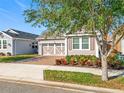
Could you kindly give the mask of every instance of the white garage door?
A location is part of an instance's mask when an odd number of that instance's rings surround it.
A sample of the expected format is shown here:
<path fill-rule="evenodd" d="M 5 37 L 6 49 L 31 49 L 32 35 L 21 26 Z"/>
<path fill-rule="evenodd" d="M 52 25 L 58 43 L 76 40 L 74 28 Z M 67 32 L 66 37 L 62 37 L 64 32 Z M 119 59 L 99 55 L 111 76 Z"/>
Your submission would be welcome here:
<path fill-rule="evenodd" d="M 42 54 L 45 55 L 56 56 L 54 55 L 58 56 L 61 56 L 65 54 L 65 44 L 63 43 L 45 43 L 43 44 L 42 45 Z"/>

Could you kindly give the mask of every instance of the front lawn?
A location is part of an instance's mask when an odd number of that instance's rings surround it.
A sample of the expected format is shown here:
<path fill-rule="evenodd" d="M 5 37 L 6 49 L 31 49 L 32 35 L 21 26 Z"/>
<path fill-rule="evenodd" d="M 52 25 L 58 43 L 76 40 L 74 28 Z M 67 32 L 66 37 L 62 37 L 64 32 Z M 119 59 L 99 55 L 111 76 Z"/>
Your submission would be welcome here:
<path fill-rule="evenodd" d="M 38 56 L 35 54 L 25 54 L 27 55 L 22 55 L 10 56 L 0 56 L 0 62 L 6 62 L 6 63 L 18 61 L 25 59 L 32 58 Z"/>
<path fill-rule="evenodd" d="M 104 82 L 102 81 L 100 76 L 91 74 L 89 73 L 73 72 L 63 71 L 49 70 L 45 70 L 44 73 L 44 79 L 47 80 L 54 81 L 63 82 L 70 83 L 79 84 L 91 86 L 102 87 L 117 89 L 121 89 L 124 90 L 124 77 L 119 77 L 114 79 L 108 80 L 110 81 Z"/>

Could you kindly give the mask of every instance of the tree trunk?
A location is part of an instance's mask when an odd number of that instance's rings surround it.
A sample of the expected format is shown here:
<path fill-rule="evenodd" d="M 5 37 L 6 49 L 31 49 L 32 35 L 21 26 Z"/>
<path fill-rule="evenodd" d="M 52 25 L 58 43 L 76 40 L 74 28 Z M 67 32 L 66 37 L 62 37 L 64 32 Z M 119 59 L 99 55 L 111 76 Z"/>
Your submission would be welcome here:
<path fill-rule="evenodd" d="M 102 66 L 102 79 L 103 81 L 107 81 L 108 79 L 108 68 L 107 64 L 108 66 L 107 61 L 107 56 L 103 55 L 101 56 Z"/>

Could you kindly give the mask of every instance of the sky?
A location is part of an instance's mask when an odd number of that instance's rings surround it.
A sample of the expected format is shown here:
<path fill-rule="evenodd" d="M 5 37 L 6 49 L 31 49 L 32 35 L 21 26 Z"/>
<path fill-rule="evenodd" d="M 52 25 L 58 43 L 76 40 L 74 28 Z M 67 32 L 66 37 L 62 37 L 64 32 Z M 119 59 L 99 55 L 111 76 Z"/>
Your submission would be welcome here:
<path fill-rule="evenodd" d="M 0 31 L 1 31 L 11 28 L 16 29 L 22 31 L 28 32 L 36 34 L 41 34 L 41 31 L 42 33 L 45 29 L 46 31 L 46 28 L 42 26 L 43 27 L 37 28 L 39 27 L 35 28 L 37 27 L 32 27 L 30 23 L 26 23 L 24 19 L 23 12 L 25 10 L 31 7 L 30 6 L 32 0 L 0 0 Z"/>

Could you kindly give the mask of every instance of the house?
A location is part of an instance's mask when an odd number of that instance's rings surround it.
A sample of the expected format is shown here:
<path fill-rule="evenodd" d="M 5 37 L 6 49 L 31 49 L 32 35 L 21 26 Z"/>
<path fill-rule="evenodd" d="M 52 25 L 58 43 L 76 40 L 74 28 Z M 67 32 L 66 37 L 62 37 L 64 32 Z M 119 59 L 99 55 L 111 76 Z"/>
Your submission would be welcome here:
<path fill-rule="evenodd" d="M 35 38 L 39 36 L 34 34 L 33 34 L 21 31 L 20 31 L 13 29 L 8 29 L 5 31 L 1 31 L 0 34 L 0 53 L 9 54 L 11 55 L 24 54 L 34 53 L 37 52 L 37 45 L 36 45 L 37 43 L 35 39 Z"/>
<path fill-rule="evenodd" d="M 98 46 L 94 35 L 92 34 L 86 34 L 84 29 L 80 31 L 78 31 L 75 33 L 68 33 L 64 35 L 59 36 L 55 37 L 57 36 L 50 36 L 46 38 L 46 36 L 44 35 L 42 35 L 37 38 L 38 42 L 38 53 L 39 55 L 48 56 L 59 56 L 74 55 L 94 55 L 98 57 Z"/>

